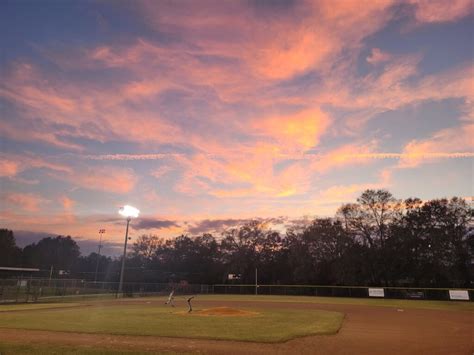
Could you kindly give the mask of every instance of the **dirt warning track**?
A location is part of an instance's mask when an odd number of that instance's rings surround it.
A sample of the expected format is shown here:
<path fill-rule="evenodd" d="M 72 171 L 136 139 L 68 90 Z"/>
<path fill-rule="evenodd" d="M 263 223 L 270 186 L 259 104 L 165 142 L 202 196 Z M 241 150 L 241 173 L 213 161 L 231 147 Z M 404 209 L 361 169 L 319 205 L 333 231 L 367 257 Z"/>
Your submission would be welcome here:
<path fill-rule="evenodd" d="M 329 336 L 313 336 L 295 339 L 284 343 L 272 344 L 158 337 L 146 336 L 128 336 L 108 335 L 8 329 L 0 329 L 0 341 L 13 343 L 48 344 L 89 348 L 93 347 L 109 349 L 157 352 L 161 351 L 192 352 L 218 354 L 335 354 L 472 354 L 474 350 L 474 311 L 457 311 L 406 309 L 386 307 L 326 304 L 259 302 L 257 308 L 276 308 L 280 307 L 300 309 L 319 309 L 343 312 L 345 316 L 344 322 L 338 334 Z M 243 308 L 256 305 L 249 302 L 235 301 L 200 301 L 199 305 L 204 308 L 222 307 Z M 154 307 L 161 306 L 161 302 L 139 302 L 147 306 Z"/>

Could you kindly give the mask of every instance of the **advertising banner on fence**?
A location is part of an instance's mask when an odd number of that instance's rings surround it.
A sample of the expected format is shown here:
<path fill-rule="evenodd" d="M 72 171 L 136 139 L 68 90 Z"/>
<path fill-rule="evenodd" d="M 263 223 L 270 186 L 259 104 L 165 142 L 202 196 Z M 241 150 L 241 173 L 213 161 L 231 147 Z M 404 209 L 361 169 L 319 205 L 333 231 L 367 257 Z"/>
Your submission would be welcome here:
<path fill-rule="evenodd" d="M 451 300 L 469 300 L 469 294 L 467 290 L 449 290 L 449 295 Z"/>
<path fill-rule="evenodd" d="M 369 297 L 384 297 L 384 289 L 382 288 L 369 288 L 368 291 Z"/>

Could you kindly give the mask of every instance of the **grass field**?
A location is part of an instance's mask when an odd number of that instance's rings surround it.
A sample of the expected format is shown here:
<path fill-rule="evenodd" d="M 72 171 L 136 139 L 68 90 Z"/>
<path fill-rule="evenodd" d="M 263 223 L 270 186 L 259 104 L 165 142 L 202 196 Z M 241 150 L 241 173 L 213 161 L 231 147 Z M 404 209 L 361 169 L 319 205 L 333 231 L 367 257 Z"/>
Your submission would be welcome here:
<path fill-rule="evenodd" d="M 310 296 L 253 295 L 217 294 L 199 295 L 199 300 L 214 301 L 238 301 L 261 302 L 300 303 L 325 304 L 339 304 L 354 305 L 418 309 L 451 310 L 459 311 L 466 310 L 474 311 L 474 302 L 464 301 L 415 300 L 367 298 L 332 297 Z M 65 304 L 69 305 L 102 300 L 115 300 L 115 294 L 100 294 L 96 295 L 87 295 L 60 297 L 54 297 L 42 299 L 40 303 L 30 304 L 31 307 L 45 307 L 49 308 L 48 304 L 54 304 L 59 307 Z M 6 307 L 18 307 L 22 308 L 25 304 L 15 305 L 0 305 L 0 311 L 9 309 Z M 138 298 L 122 298 L 122 302 L 133 301 Z M 152 297 L 149 299 L 156 299 L 156 297 Z"/>
<path fill-rule="evenodd" d="M 343 318 L 342 313 L 317 310 L 292 310 L 291 308 L 261 309 L 257 306 L 246 310 L 254 313 L 247 316 L 200 316 L 193 313 L 187 315 L 185 307 L 170 308 L 162 306 L 148 306 L 124 303 L 106 306 L 97 306 L 91 305 L 82 307 L 60 308 L 49 309 L 43 308 L 19 311 L 21 306 L 16 307 L 17 311 L 3 312 L 0 316 L 0 328 L 30 329 L 69 332 L 157 336 L 264 342 L 279 342 L 302 336 L 321 334 L 333 334 L 337 332 L 341 325 Z"/>
<path fill-rule="evenodd" d="M 48 333 L 47 337 L 58 335 L 58 338 L 67 339 L 69 331 L 72 338 L 82 334 L 87 337 L 100 335 L 119 336 L 141 336 L 151 340 L 159 337 L 241 341 L 253 343 L 279 344 L 291 339 L 312 335 L 327 335 L 336 334 L 344 322 L 344 311 L 357 309 L 361 306 L 368 307 L 363 314 L 373 309 L 382 307 L 388 311 L 387 316 L 402 314 L 406 317 L 412 313 L 397 313 L 400 308 L 408 310 L 424 310 L 434 315 L 436 311 L 441 311 L 445 314 L 468 314 L 474 311 L 474 304 L 470 302 L 459 302 L 343 298 L 329 297 L 229 295 L 198 295 L 194 302 L 195 311 L 188 315 L 185 300 L 177 296 L 177 307 L 173 308 L 163 305 L 165 297 L 155 297 L 85 300 L 69 298 L 69 302 L 55 302 L 11 305 L 0 305 L 0 354 L 82 354 L 89 355 L 108 354 L 147 353 L 141 349 L 132 350 L 113 347 L 113 343 L 106 346 L 96 340 L 95 345 L 80 345 L 75 347 L 57 340 L 51 345 L 48 340 L 37 343 L 30 339 L 26 342 L 21 342 L 21 331 L 40 330 L 60 333 Z M 15 343 L 1 337 L 2 329 L 17 329 L 20 337 Z M 240 312 L 236 316 L 231 313 L 221 313 L 215 314 L 205 309 L 219 310 L 221 305 L 227 305 L 230 311 Z M 179 352 L 154 351 L 154 353 L 172 354 L 183 353 L 181 347 Z M 368 319 L 377 315 L 372 312 Z M 318 309 L 317 304 L 321 304 L 323 309 Z M 334 311 L 332 305 L 339 311 Z M 372 321 L 368 321 L 369 328 Z"/>
<path fill-rule="evenodd" d="M 199 298 L 206 300 L 243 301 L 241 300 L 256 302 L 270 302 L 293 303 L 333 304 L 359 305 L 366 306 L 388 307 L 401 308 L 422 309 L 445 310 L 454 310 L 458 311 L 469 310 L 474 311 L 474 302 L 462 301 L 444 301 L 422 300 L 410 300 L 371 298 L 326 297 L 302 296 L 254 295 L 204 295 Z"/>

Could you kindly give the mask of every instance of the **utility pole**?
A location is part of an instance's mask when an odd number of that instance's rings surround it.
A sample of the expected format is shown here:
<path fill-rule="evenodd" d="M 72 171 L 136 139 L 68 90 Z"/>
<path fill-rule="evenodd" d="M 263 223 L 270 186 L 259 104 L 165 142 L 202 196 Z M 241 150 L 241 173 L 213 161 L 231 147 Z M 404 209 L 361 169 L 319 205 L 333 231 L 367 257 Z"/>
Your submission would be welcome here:
<path fill-rule="evenodd" d="M 123 284 L 125 264 L 128 238 L 129 225 L 132 218 L 138 218 L 140 211 L 136 208 L 129 205 L 125 205 L 119 209 L 119 214 L 126 218 L 127 222 L 125 237 L 123 256 L 121 268 L 120 279 L 118 290 L 116 297 L 118 298 L 121 294 L 123 289 Z"/>
<path fill-rule="evenodd" d="M 122 293 L 123 285 L 124 271 L 125 265 L 126 253 L 128 237 L 129 224 L 131 220 L 130 216 L 128 219 L 127 217 L 127 222 L 125 238 L 123 256 L 121 268 L 120 279 L 118 291 L 117 296 L 118 298 L 121 293 Z"/>
<path fill-rule="evenodd" d="M 105 232 L 105 229 L 100 229 L 99 232 L 99 238 L 98 255 L 97 260 L 95 273 L 94 282 L 97 282 L 97 276 L 98 272 L 101 253 L 101 249 L 102 245 L 101 242 L 102 236 Z"/>
<path fill-rule="evenodd" d="M 49 287 L 51 287 L 51 282 L 53 271 L 53 265 L 51 265 L 49 279 Z"/>
<path fill-rule="evenodd" d="M 258 295 L 258 270 L 256 266 L 255 271 L 255 295 Z"/>

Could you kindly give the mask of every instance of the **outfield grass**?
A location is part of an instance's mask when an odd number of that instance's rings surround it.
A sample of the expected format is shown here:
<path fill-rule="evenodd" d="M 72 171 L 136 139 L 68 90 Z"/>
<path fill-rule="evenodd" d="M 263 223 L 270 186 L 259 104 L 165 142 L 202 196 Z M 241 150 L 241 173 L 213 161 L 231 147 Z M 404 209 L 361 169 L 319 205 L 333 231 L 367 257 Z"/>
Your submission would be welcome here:
<path fill-rule="evenodd" d="M 289 296 L 267 295 L 232 295 L 228 294 L 220 295 L 214 294 L 212 295 L 199 295 L 197 299 L 213 301 L 235 301 L 258 302 L 271 302 L 294 303 L 336 304 L 390 307 L 399 308 L 422 309 L 444 310 L 467 311 L 474 311 L 474 302 L 464 301 L 445 301 L 423 300 L 410 300 L 390 299 L 368 298 L 325 297 L 313 296 Z"/>
<path fill-rule="evenodd" d="M 322 334 L 335 334 L 340 329 L 344 315 L 338 312 L 314 310 L 271 309 L 261 309 L 257 307 L 245 309 L 259 314 L 242 317 L 188 315 L 184 307 L 169 308 L 162 306 L 150 306 L 136 305 L 124 303 L 102 307 L 98 306 L 84 308 L 80 307 L 50 310 L 46 309 L 37 309 L 33 311 L 7 312 L 0 315 L 0 328 L 29 329 L 100 334 L 139 335 L 192 338 L 263 342 L 281 342 L 297 337 Z"/>
<path fill-rule="evenodd" d="M 197 300 L 222 301 L 265 302 L 300 303 L 331 304 L 340 304 L 370 306 L 377 306 L 398 308 L 421 309 L 445 310 L 464 311 L 474 311 L 474 302 L 464 301 L 413 300 L 365 298 L 331 297 L 311 296 L 253 295 L 215 294 L 199 294 Z M 19 304 L 18 305 L 12 304 L 0 305 L 0 312 L 3 310 L 7 311 L 11 310 L 32 308 L 31 309 L 41 308 L 62 307 L 68 307 L 78 305 L 82 302 L 86 302 L 92 304 L 96 302 L 111 300 L 117 300 L 114 294 L 103 294 L 101 295 L 85 295 L 51 299 L 41 299 L 41 303 Z M 168 298 L 161 296 L 149 296 L 147 297 L 119 298 L 123 302 L 133 301 L 134 303 L 137 299 L 148 300 L 160 300 Z"/>

